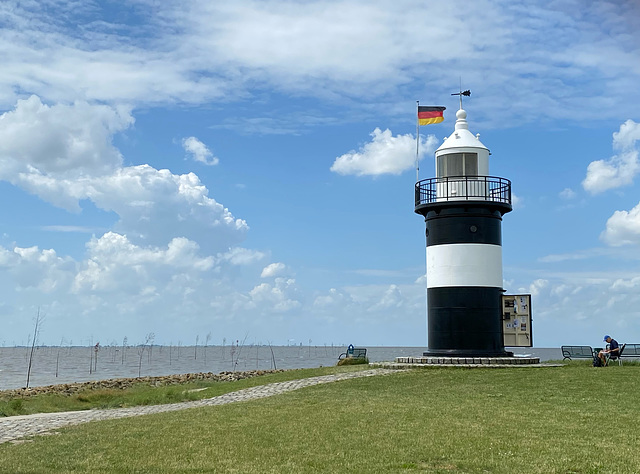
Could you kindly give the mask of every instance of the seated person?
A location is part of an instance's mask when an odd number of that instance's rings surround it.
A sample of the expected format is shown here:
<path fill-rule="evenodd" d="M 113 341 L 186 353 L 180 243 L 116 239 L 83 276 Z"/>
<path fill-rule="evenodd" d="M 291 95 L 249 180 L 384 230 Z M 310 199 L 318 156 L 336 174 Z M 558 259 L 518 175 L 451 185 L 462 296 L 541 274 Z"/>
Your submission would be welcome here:
<path fill-rule="evenodd" d="M 618 342 L 609 335 L 604 335 L 604 342 L 607 342 L 609 345 L 609 349 L 601 350 L 598 355 L 602 362 L 602 366 L 606 365 L 606 355 L 609 354 L 609 358 L 613 359 L 617 359 L 619 352 L 619 346 Z"/>

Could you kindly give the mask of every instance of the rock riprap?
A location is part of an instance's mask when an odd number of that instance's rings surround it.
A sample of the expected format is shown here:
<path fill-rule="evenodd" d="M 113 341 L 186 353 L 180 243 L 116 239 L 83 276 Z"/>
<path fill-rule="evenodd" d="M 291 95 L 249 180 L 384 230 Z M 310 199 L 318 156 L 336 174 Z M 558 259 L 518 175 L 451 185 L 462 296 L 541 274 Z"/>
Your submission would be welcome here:
<path fill-rule="evenodd" d="M 241 372 L 199 373 L 193 373 L 158 376 L 150 376 L 131 378 L 120 378 L 61 384 L 16 389 L 0 391 L 0 398 L 18 398 L 36 395 L 53 393 L 70 395 L 87 390 L 112 389 L 125 389 L 137 384 L 146 384 L 150 386 L 161 386 L 181 384 L 198 381 L 233 381 L 260 376 L 271 373 L 281 372 L 284 370 L 254 370 Z"/>

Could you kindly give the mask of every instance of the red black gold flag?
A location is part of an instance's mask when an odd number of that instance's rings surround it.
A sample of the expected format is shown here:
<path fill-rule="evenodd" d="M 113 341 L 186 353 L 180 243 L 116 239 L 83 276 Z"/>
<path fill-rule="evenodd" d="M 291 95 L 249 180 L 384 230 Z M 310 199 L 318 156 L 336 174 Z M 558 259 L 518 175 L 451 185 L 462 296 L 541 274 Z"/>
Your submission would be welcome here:
<path fill-rule="evenodd" d="M 444 120 L 443 112 L 447 107 L 437 106 L 418 106 L 418 125 L 424 125 L 440 123 Z"/>

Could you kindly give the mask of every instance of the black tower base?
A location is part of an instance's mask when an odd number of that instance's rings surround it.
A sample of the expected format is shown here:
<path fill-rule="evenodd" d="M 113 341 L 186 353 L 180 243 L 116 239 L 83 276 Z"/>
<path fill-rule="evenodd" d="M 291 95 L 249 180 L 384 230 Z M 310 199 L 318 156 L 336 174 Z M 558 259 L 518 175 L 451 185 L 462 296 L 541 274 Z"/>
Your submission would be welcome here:
<path fill-rule="evenodd" d="M 513 353 L 505 351 L 503 339 L 501 313 L 501 296 L 504 290 L 500 288 L 486 287 L 440 287 L 442 288 L 428 288 L 427 293 L 429 313 L 428 318 L 428 334 L 429 346 L 423 356 L 456 357 L 512 357 Z"/>

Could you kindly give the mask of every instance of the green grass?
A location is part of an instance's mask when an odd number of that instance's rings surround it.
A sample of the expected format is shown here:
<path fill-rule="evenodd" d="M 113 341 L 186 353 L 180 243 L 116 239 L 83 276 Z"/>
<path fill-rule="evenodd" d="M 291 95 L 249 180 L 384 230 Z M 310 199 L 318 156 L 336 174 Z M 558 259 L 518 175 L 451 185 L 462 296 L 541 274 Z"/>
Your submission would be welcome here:
<path fill-rule="evenodd" d="M 640 390 L 640 367 L 633 365 L 595 369 L 583 362 L 555 368 L 471 369 L 445 368 L 422 369 L 320 385 L 261 400 L 140 417 L 92 423 L 63 429 L 58 436 L 35 437 L 31 443 L 0 445 L 0 472 L 192 472 L 285 473 L 325 472 L 378 473 L 382 472 L 489 473 L 640 473 L 639 433 L 640 415 L 637 394 Z M 611 425 L 616 427 L 615 437 L 604 434 Z"/>
<path fill-rule="evenodd" d="M 23 398 L 12 398 L 0 393 L 0 417 L 7 416 L 82 410 L 98 408 L 113 408 L 171 403 L 203 399 L 246 388 L 264 384 L 298 379 L 339 372 L 345 372 L 366 369 L 366 367 L 337 369 L 333 367 L 289 370 L 231 382 L 207 381 L 198 381 L 186 384 L 155 387 L 142 383 L 127 389 L 88 389 L 73 395 L 53 394 L 44 394 L 31 396 Z"/>
<path fill-rule="evenodd" d="M 369 359 L 366 357 L 346 357 L 348 358 L 341 359 L 338 361 L 337 366 L 356 365 L 369 364 Z"/>

